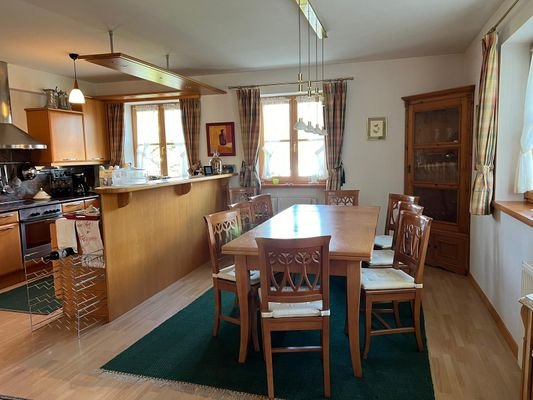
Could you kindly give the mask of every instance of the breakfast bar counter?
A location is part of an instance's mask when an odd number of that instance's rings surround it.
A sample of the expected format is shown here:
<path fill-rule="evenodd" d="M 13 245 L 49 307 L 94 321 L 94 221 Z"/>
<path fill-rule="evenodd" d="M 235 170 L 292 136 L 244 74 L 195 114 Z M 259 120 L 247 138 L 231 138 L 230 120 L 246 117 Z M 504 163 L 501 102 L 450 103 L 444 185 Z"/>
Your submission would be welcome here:
<path fill-rule="evenodd" d="M 101 209 L 102 227 L 105 256 L 109 321 L 123 314 L 209 260 L 209 256 L 204 215 L 225 209 L 227 204 L 227 187 L 232 174 L 223 174 L 206 177 L 183 179 L 171 179 L 152 181 L 141 185 L 101 187 L 95 189 L 101 196 Z"/>

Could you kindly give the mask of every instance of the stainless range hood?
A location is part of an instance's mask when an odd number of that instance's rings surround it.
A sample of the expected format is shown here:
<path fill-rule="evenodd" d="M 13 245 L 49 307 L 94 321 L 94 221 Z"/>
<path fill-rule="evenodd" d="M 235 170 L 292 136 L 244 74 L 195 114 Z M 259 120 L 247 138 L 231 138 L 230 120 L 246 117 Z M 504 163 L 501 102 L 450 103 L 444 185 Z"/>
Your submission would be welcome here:
<path fill-rule="evenodd" d="M 25 132 L 12 123 L 12 119 L 10 98 L 8 78 L 7 63 L 0 61 L 0 149 L 47 149 L 46 145 L 38 142 Z"/>

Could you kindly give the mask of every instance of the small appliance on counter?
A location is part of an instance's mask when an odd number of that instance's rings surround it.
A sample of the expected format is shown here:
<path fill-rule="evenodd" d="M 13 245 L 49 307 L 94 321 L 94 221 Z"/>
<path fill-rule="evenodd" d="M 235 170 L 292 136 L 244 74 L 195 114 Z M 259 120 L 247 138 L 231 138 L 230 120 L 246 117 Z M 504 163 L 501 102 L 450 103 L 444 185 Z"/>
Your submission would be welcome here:
<path fill-rule="evenodd" d="M 70 171 L 63 169 L 50 169 L 50 192 L 52 196 L 57 197 L 64 197 L 72 195 L 73 189 L 73 181 L 71 176 Z"/>
<path fill-rule="evenodd" d="M 86 177 L 84 172 L 75 172 L 77 173 L 72 173 L 72 183 L 73 193 L 76 195 L 86 195 L 89 190 Z"/>

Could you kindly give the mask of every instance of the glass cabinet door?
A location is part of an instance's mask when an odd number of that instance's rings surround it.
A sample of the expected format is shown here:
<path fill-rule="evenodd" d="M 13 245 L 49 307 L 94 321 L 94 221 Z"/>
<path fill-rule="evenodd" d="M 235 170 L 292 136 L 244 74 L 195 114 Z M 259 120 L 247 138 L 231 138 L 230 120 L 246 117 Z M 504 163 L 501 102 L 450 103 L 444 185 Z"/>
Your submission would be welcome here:
<path fill-rule="evenodd" d="M 458 219 L 458 189 L 441 189 L 421 187 L 414 187 L 414 195 L 420 197 L 419 204 L 424 207 L 424 214 L 436 220 L 452 223 L 457 223 Z"/>
<path fill-rule="evenodd" d="M 414 125 L 414 145 L 444 143 L 459 143 L 460 113 L 458 107 L 452 107 L 443 109 L 415 112 Z"/>
<path fill-rule="evenodd" d="M 414 182 L 427 182 L 449 184 L 458 184 L 459 170 L 459 166 L 458 161 L 459 157 L 457 148 L 450 148 L 446 149 L 419 149 L 414 151 L 415 160 L 414 167 Z"/>

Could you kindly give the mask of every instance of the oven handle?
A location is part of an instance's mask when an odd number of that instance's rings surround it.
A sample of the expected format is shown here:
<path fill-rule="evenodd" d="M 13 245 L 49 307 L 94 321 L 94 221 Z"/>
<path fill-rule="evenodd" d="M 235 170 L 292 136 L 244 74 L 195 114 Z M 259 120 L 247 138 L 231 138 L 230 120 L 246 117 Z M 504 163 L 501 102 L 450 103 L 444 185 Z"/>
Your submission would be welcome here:
<path fill-rule="evenodd" d="M 27 224 L 37 222 L 45 222 L 54 221 L 58 219 L 63 217 L 62 213 L 52 218 L 42 219 L 38 219 L 21 221 L 21 224 Z"/>

